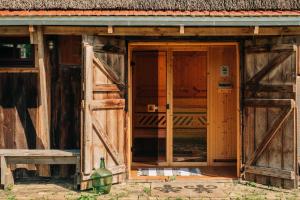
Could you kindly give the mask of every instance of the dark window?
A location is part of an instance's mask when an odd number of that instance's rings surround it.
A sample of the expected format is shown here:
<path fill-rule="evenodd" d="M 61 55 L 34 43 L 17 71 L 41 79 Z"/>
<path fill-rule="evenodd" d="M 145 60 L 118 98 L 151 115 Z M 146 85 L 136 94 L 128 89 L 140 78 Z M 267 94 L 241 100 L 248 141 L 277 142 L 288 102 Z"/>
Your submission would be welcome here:
<path fill-rule="evenodd" d="M 30 44 L 30 42 L 29 38 L 0 38 L 0 67 L 34 67 L 34 54 L 33 49 L 34 51 L 33 45 Z"/>

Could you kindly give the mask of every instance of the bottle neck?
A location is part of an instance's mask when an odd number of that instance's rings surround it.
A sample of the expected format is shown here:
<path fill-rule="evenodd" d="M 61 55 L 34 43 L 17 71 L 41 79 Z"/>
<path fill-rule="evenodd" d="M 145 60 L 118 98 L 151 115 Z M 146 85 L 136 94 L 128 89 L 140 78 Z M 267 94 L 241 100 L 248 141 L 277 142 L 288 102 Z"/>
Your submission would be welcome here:
<path fill-rule="evenodd" d="M 104 158 L 101 158 L 100 163 L 100 168 L 105 168 L 105 163 Z"/>

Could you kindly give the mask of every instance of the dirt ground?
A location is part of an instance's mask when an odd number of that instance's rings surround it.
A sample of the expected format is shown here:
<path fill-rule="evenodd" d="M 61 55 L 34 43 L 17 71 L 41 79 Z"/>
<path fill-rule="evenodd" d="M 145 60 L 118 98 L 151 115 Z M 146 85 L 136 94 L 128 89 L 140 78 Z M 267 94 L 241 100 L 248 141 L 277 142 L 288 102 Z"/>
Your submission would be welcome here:
<path fill-rule="evenodd" d="M 27 199 L 38 200 L 97 200 L 95 199 L 104 200 L 191 200 L 214 199 L 236 199 L 240 200 L 245 199 L 249 200 L 272 199 L 279 199 L 292 200 L 300 199 L 300 190 L 286 190 L 270 187 L 263 186 L 258 184 L 246 182 L 232 181 L 210 181 L 184 182 L 180 181 L 158 182 L 144 183 L 138 182 L 129 182 L 112 186 L 111 194 L 97 196 L 90 191 L 80 192 L 72 190 L 72 184 L 73 183 L 59 180 L 45 180 L 41 181 L 27 181 L 17 182 L 14 186 L 9 188 L 6 190 L 0 190 L 0 199 L 11 200 L 23 200 Z"/>

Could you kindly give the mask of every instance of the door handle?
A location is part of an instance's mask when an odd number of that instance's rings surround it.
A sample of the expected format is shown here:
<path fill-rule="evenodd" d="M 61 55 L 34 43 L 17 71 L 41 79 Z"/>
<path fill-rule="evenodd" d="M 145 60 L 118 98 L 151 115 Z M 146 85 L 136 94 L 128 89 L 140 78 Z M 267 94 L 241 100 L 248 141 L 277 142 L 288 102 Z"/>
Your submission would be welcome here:
<path fill-rule="evenodd" d="M 157 106 L 154 104 L 148 104 L 147 107 L 147 112 L 154 112 L 158 111 L 158 106 Z"/>

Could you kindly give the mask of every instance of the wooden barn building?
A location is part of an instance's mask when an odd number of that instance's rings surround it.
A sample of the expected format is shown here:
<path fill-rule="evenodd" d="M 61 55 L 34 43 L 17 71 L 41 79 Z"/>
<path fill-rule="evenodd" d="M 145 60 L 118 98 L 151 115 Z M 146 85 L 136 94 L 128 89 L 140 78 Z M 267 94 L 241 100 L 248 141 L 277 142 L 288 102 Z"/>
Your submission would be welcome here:
<path fill-rule="evenodd" d="M 298 172 L 297 155 L 300 151 L 298 137 L 300 125 L 297 114 L 300 90 L 298 84 L 300 72 L 299 58 L 300 36 L 300 0 L 294 0 L 97 0 L 0 0 L 0 139 L 1 185 L 13 184 L 14 179 L 26 176 L 38 176 L 75 177 L 75 187 L 83 189 L 90 187 L 90 176 L 94 169 L 99 167 L 100 157 L 105 157 L 106 165 L 114 174 L 114 183 L 130 180 L 162 180 L 171 175 L 183 180 L 230 179 L 243 179 L 263 184 L 287 188 L 297 188 Z"/>

